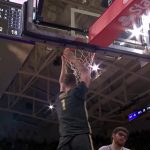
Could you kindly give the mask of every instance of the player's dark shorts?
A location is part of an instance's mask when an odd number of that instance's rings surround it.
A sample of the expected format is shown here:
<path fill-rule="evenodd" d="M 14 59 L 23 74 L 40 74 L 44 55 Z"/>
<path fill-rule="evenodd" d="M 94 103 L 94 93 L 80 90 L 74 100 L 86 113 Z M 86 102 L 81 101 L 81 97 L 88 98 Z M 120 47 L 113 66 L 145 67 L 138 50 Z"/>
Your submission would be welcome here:
<path fill-rule="evenodd" d="M 93 142 L 92 144 L 91 136 L 88 134 L 80 134 L 82 135 L 68 136 L 64 137 L 60 137 L 59 144 L 57 150 L 94 150 L 93 147 Z"/>

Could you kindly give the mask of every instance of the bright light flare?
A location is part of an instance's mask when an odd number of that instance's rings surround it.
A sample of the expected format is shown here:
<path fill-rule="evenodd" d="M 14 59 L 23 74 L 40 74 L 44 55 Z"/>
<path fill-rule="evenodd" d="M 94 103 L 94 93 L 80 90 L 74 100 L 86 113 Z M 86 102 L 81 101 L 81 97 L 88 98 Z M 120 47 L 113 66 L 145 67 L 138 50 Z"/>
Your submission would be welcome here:
<path fill-rule="evenodd" d="M 139 39 L 140 35 L 143 35 L 142 30 L 143 27 L 142 26 L 138 28 L 138 27 L 135 26 L 137 25 L 133 25 L 133 30 L 130 29 L 126 30 L 132 33 L 133 34 L 129 37 L 130 39 L 134 37 L 137 39 Z"/>
<path fill-rule="evenodd" d="M 94 63 L 94 64 L 89 67 L 93 70 L 91 71 L 96 71 L 96 73 L 99 69 L 100 71 L 99 64 L 98 65 Z"/>
<path fill-rule="evenodd" d="M 50 107 L 48 108 L 52 110 L 53 108 L 54 110 L 54 106 L 52 105 L 47 106 Z"/>
<path fill-rule="evenodd" d="M 125 42 L 121 42 L 120 44 L 121 46 L 125 45 Z"/>
<path fill-rule="evenodd" d="M 140 40 L 140 36 L 148 37 L 149 36 L 148 33 L 150 22 L 150 18 L 149 20 L 150 14 L 150 12 L 145 15 L 142 15 L 141 18 L 141 26 L 139 27 L 137 27 L 134 23 L 133 28 L 134 29 L 127 29 L 127 31 L 129 31 L 131 33 L 133 34 L 128 38 L 131 39 L 134 37 L 139 41 Z"/>

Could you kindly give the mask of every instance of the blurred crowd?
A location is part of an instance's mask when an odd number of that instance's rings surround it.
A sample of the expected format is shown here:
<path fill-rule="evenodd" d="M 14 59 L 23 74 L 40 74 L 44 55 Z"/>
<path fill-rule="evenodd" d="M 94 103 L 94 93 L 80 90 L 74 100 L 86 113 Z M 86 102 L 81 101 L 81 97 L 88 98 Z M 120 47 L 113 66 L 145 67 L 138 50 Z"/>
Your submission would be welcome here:
<path fill-rule="evenodd" d="M 54 141 L 50 143 L 46 142 L 48 141 L 39 142 L 32 140 L 27 140 L 17 139 L 13 140 L 13 139 L 4 138 L 0 140 L 0 150 L 55 150 L 57 149 L 58 141 Z M 150 131 L 140 131 L 142 132 L 137 132 L 130 134 L 129 138 L 126 144 L 126 147 L 130 148 L 132 150 L 150 150 Z M 100 147 L 104 145 L 110 144 L 111 143 L 111 139 L 109 138 L 103 137 L 99 135 L 100 136 L 93 137 L 93 139 L 95 150 L 96 150 Z"/>
<path fill-rule="evenodd" d="M 0 142 L 0 150 L 54 150 L 56 149 L 58 144 L 56 140 L 56 142 L 48 143 L 46 141 L 42 142 L 39 142 L 30 140 L 26 140 L 16 139 L 17 140 L 8 139 L 4 138 L 6 139 L 2 139 Z"/>

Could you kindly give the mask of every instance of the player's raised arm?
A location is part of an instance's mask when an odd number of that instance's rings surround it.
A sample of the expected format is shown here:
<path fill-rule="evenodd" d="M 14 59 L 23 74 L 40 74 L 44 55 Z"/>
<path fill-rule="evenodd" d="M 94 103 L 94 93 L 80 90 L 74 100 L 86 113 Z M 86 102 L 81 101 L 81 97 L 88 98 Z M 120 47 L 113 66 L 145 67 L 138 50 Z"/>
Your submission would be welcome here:
<path fill-rule="evenodd" d="M 62 63 L 61 67 L 61 71 L 59 80 L 60 86 L 60 91 L 65 91 L 65 87 L 64 82 L 63 82 L 65 77 L 66 71 L 66 63 L 64 57 L 65 56 L 61 56 Z"/>
<path fill-rule="evenodd" d="M 64 51 L 64 55 L 68 60 L 69 58 L 69 60 L 75 67 L 76 68 L 79 70 L 80 74 L 80 82 L 83 81 L 84 81 L 87 87 L 89 87 L 90 83 L 90 72 L 88 68 L 86 67 L 84 63 L 82 63 L 77 59 L 76 58 L 73 52 L 68 48 L 67 47 Z"/>

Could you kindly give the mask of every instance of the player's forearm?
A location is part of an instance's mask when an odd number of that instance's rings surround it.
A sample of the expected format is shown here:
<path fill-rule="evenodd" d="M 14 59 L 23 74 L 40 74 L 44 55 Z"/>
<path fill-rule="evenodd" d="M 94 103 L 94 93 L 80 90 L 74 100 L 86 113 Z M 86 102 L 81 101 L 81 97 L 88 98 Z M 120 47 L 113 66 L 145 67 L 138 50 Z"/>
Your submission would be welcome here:
<path fill-rule="evenodd" d="M 61 71 L 60 75 L 59 82 L 63 82 L 64 78 L 65 78 L 66 70 L 66 66 L 63 56 L 62 57 L 62 62 Z"/>

